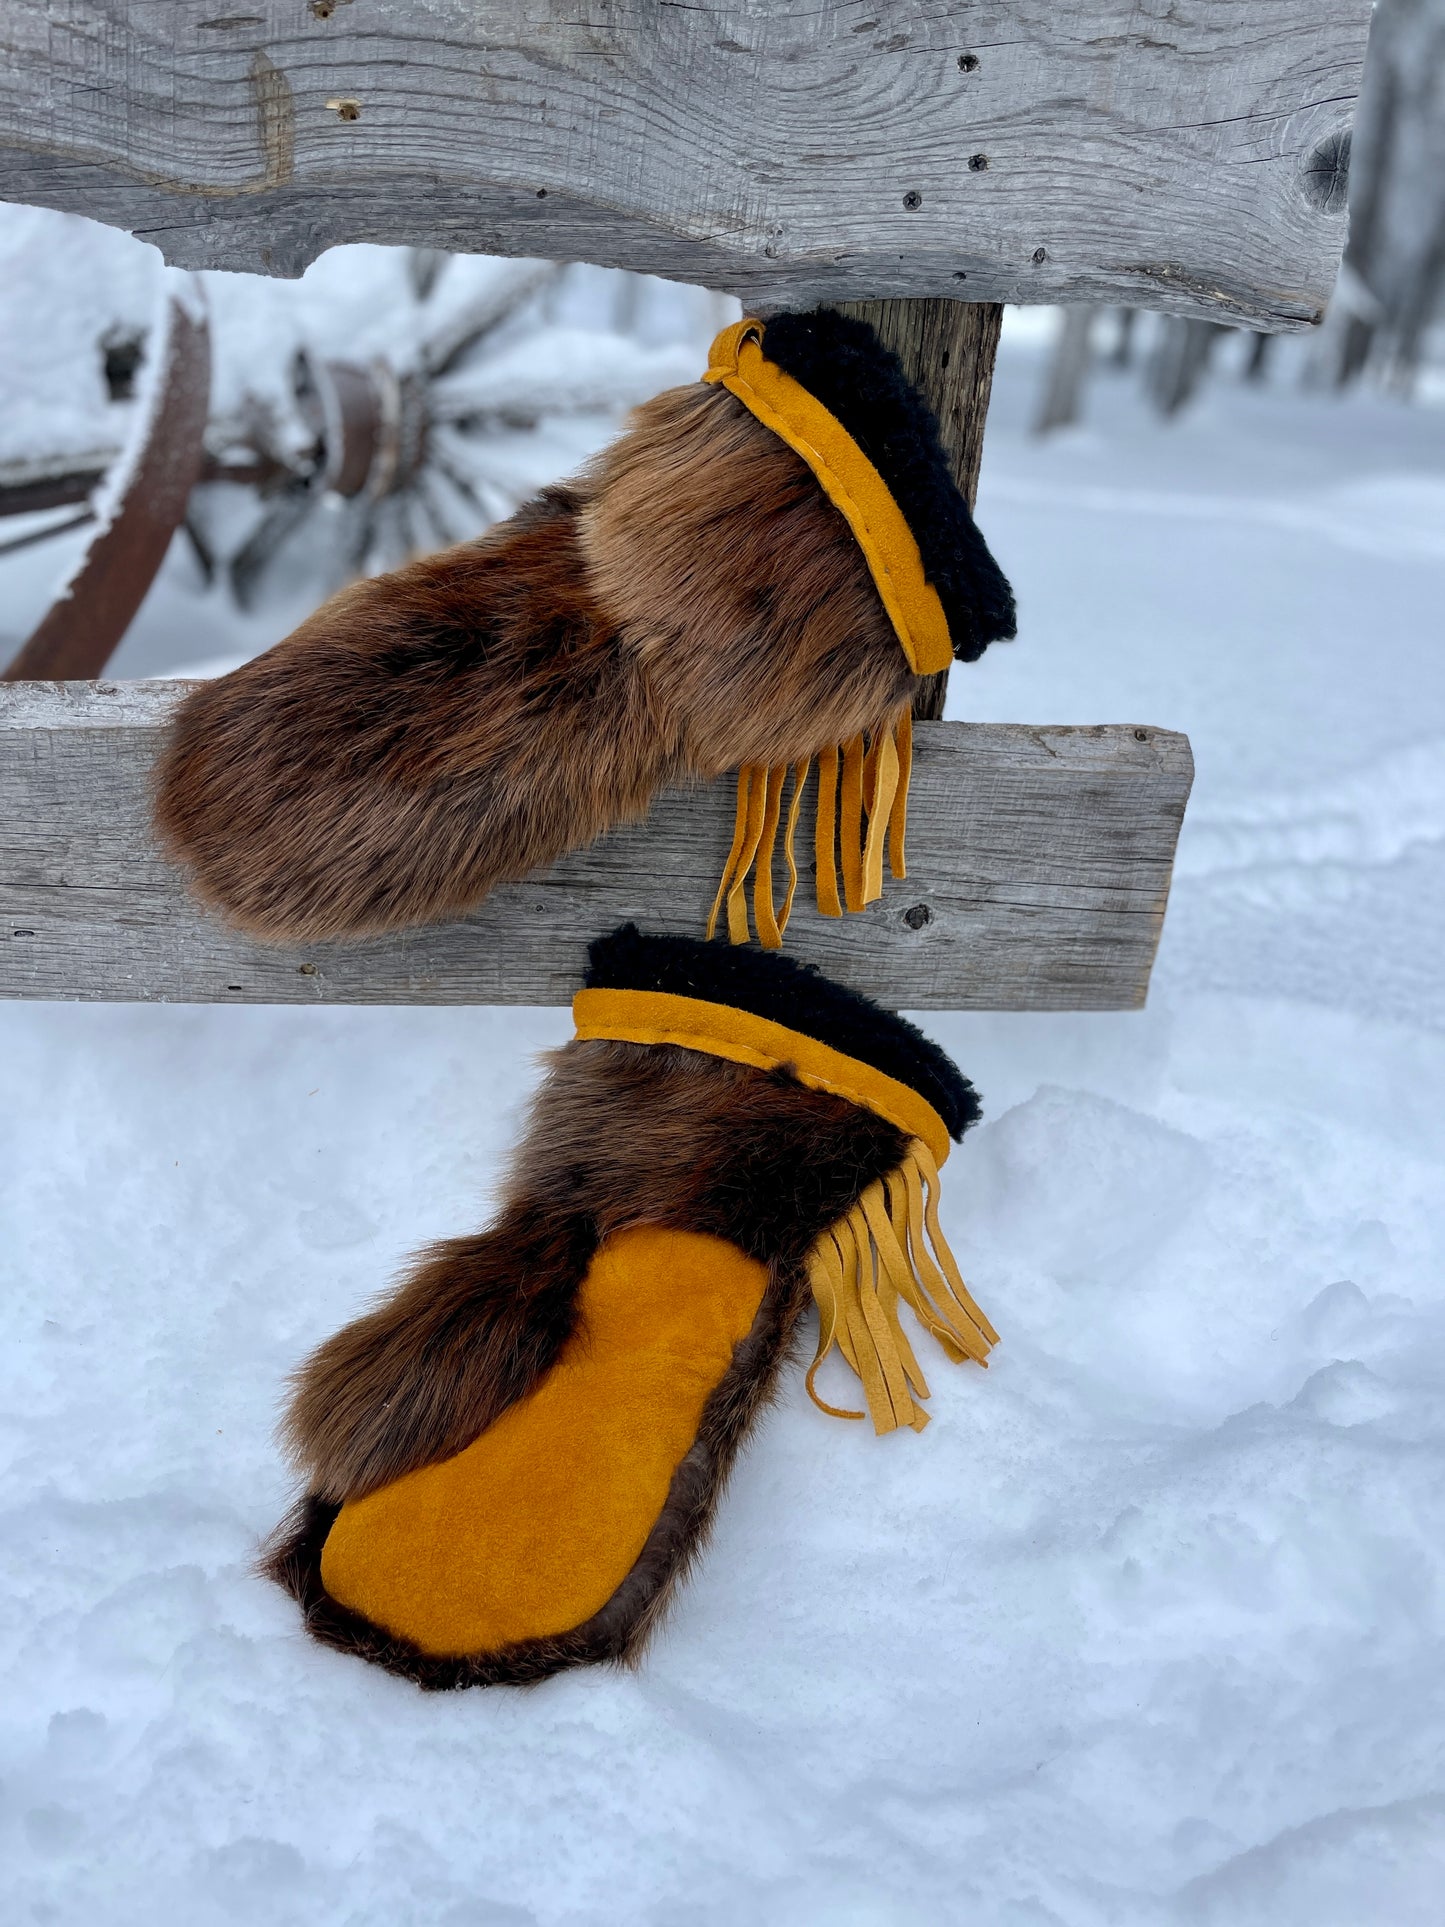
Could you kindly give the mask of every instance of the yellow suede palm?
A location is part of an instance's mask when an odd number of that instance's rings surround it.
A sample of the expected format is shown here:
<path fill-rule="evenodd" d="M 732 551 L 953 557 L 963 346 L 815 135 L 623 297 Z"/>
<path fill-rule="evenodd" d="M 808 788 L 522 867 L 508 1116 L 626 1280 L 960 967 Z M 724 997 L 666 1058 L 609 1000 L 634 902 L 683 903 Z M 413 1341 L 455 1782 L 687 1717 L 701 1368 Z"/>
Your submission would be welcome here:
<path fill-rule="evenodd" d="M 728 1242 L 699 1233 L 643 1227 L 617 1234 L 599 1250 L 581 1289 L 578 1328 L 544 1381 L 455 1457 L 412 1473 L 341 1510 L 326 1541 L 321 1568 L 326 1591 L 338 1602 L 431 1655 L 470 1655 L 576 1628 L 606 1604 L 635 1563 L 665 1503 L 675 1470 L 695 1440 L 704 1407 L 758 1313 L 767 1270 Z"/>

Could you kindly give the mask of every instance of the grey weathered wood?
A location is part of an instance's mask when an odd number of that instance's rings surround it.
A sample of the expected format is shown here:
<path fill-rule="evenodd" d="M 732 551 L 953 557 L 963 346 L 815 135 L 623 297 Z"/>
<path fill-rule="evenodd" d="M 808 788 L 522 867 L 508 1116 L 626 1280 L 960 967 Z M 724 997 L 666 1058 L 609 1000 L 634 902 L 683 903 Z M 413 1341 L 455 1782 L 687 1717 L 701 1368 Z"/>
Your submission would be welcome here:
<path fill-rule="evenodd" d="M 898 299 L 834 304 L 840 311 L 867 320 L 887 347 L 897 354 L 908 380 L 925 396 L 938 419 L 940 442 L 953 467 L 956 481 L 971 509 L 977 496 L 988 407 L 1003 315 L 1001 304 L 945 298 L 936 300 Z"/>
<path fill-rule="evenodd" d="M 731 785 L 662 797 L 648 820 L 495 895 L 467 922 L 375 942 L 274 951 L 240 938 L 194 910 L 151 844 L 146 827 L 148 774 L 166 714 L 185 684 L 105 683 L 0 686 L 0 994 L 15 997 L 208 1002 L 565 1003 L 576 988 L 588 940 L 630 916 L 648 928 L 699 935 L 732 832 Z M 841 922 L 820 918 L 812 906 L 811 809 L 804 809 L 800 898 L 786 938 L 789 952 L 895 1007 L 1097 1009 L 1142 1005 L 1164 912 L 1175 843 L 1193 771 L 1186 738 L 1149 727 L 1056 728 L 935 723 L 919 725 L 907 881 L 887 882 L 884 902 Z"/>
<path fill-rule="evenodd" d="M 1337 159 L 1359 87 L 1371 0 L 759 0 L 287 0 L 254 0 L 230 10 L 211 0 L 9 0 L 0 18 L 0 194 L 86 214 L 143 233 L 179 265 L 295 273 L 331 243 L 364 240 L 604 262 L 734 290 L 758 305 L 945 293 L 978 301 L 1121 301 L 1281 330 L 1318 319 L 1345 238 Z"/>

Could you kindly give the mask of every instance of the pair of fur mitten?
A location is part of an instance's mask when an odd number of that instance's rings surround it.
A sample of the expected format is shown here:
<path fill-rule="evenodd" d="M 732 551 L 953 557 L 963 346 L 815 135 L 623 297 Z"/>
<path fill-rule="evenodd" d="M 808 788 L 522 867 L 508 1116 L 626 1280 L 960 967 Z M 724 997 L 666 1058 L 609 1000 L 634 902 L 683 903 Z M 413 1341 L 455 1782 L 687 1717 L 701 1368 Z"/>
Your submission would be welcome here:
<path fill-rule="evenodd" d="M 863 1417 L 822 1402 L 814 1377 L 835 1348 L 858 1375 L 875 1429 L 922 1428 L 927 1387 L 899 1315 L 904 1306 L 953 1358 L 983 1361 L 996 1335 L 967 1293 L 937 1222 L 938 1165 L 979 1112 L 973 1090 L 944 1054 L 908 1023 L 780 955 L 645 935 L 628 925 L 592 946 L 586 984 L 575 1001 L 576 1037 L 553 1058 L 492 1228 L 432 1249 L 394 1296 L 326 1343 L 299 1374 L 286 1432 L 308 1492 L 269 1550 L 269 1571 L 298 1598 L 312 1634 L 431 1688 L 536 1680 L 571 1665 L 634 1657 L 704 1540 L 731 1465 L 775 1387 L 811 1295 L 821 1328 L 808 1388 L 826 1412 Z"/>
<path fill-rule="evenodd" d="M 930 412 L 866 323 L 823 311 L 736 324 L 717 339 L 704 380 L 659 395 L 575 483 L 551 488 L 482 538 L 341 591 L 272 651 L 192 693 L 181 707 L 159 770 L 156 828 L 202 901 L 251 934 L 280 942 L 352 937 L 450 918 L 618 823 L 640 818 L 661 786 L 740 771 L 736 833 L 715 910 L 736 942 L 749 937 L 747 877 L 760 939 L 778 944 L 792 898 L 774 906 L 771 864 L 781 825 L 789 860 L 804 785 L 815 769 L 819 908 L 834 915 L 881 895 L 885 844 L 896 875 L 903 870 L 911 702 L 923 678 L 1013 632 L 1013 599 L 954 482 Z"/>

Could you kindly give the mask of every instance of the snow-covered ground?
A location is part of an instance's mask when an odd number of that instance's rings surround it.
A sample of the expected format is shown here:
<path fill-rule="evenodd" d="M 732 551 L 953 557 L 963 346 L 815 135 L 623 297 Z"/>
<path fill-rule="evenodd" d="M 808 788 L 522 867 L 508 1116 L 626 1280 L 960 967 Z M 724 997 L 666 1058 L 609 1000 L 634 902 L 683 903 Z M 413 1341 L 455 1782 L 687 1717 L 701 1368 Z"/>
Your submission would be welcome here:
<path fill-rule="evenodd" d="M 992 413 L 980 516 L 1021 594 L 1021 640 L 953 679 L 955 713 L 1039 722 L 1136 721 L 1188 729 L 1200 770 L 1149 1010 L 1141 1015 L 927 1017 L 983 1090 L 988 1119 L 948 1167 L 947 1232 L 1004 1339 L 988 1374 L 937 1367 L 929 1431 L 878 1441 L 786 1397 L 742 1463 L 711 1554 L 641 1673 L 571 1675 L 535 1690 L 432 1697 L 302 1640 L 291 1603 L 250 1575 L 253 1548 L 289 1498 L 270 1435 L 284 1373 L 429 1239 L 475 1227 L 562 1012 L 0 1007 L 4 1475 L 0 1495 L 0 1865 L 8 1920 L 94 1927 L 174 1921 L 466 1927 L 914 1927 L 1435 1927 L 1445 1911 L 1445 978 L 1445 438 L 1441 413 L 1218 384 L 1182 423 L 1159 426 L 1117 377 L 1095 381 L 1088 428 L 1041 446 L 1024 433 L 1039 381 L 1040 327 L 1011 327 Z M 148 673 L 211 653 L 206 601 L 177 557 L 125 648 Z"/>

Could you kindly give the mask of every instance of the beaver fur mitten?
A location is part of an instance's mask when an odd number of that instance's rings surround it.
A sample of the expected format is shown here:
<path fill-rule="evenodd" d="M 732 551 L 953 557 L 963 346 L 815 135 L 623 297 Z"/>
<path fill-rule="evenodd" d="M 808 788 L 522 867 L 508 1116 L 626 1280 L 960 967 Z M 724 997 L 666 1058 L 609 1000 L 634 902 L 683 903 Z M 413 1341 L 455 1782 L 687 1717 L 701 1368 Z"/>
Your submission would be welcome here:
<path fill-rule="evenodd" d="M 786 774 L 794 776 L 785 837 L 789 854 L 804 782 L 816 762 L 819 906 L 832 915 L 881 894 L 884 840 L 902 871 L 911 701 L 923 678 L 1015 631 L 1012 597 L 952 478 L 931 413 L 866 323 L 825 311 L 736 324 L 719 337 L 703 381 L 658 395 L 578 480 L 543 494 L 479 539 L 345 588 L 271 651 L 187 696 L 159 764 L 155 819 L 161 841 L 204 903 L 258 938 L 288 942 L 359 936 L 449 918 L 618 823 L 642 817 L 660 786 L 740 770 L 737 831 L 718 903 L 736 940 L 749 936 L 744 882 L 754 864 L 760 936 L 775 945 L 787 918 L 772 908 L 771 871 Z"/>
<path fill-rule="evenodd" d="M 781 956 L 676 938 L 648 938 L 629 925 L 593 945 L 572 1041 L 554 1057 L 492 1228 L 434 1248 L 392 1298 L 324 1344 L 299 1374 L 285 1432 L 309 1492 L 274 1540 L 267 1570 L 300 1600 L 311 1633 L 431 1688 L 529 1681 L 583 1662 L 634 1657 L 705 1537 L 730 1467 L 774 1388 L 811 1290 L 822 1325 L 808 1388 L 824 1411 L 861 1418 L 820 1401 L 814 1374 L 836 1346 L 860 1377 L 875 1429 L 922 1428 L 927 1388 L 898 1315 L 904 1303 L 953 1358 L 983 1361 L 996 1335 L 966 1292 L 937 1222 L 938 1164 L 979 1111 L 972 1088 L 943 1053 L 906 1022 Z"/>

